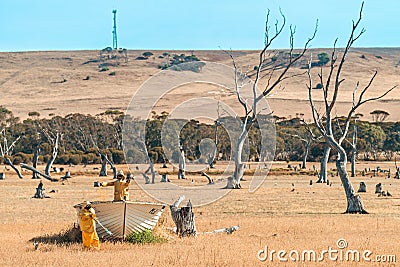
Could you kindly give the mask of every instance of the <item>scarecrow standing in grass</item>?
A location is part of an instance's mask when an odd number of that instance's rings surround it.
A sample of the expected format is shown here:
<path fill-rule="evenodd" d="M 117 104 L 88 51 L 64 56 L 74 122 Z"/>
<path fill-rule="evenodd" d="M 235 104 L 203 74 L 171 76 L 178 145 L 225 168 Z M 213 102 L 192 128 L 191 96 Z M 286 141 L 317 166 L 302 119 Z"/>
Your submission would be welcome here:
<path fill-rule="evenodd" d="M 100 243 L 99 238 L 96 231 L 96 223 L 95 221 L 96 217 L 95 210 L 91 207 L 91 203 L 89 202 L 84 202 L 85 206 L 80 210 L 79 214 L 80 224 L 80 228 L 82 232 L 82 239 L 84 248 L 88 249 L 92 247 L 96 249 L 100 249 Z"/>
<path fill-rule="evenodd" d="M 128 201 L 129 199 L 129 194 L 128 190 L 129 190 L 130 179 L 125 179 L 125 176 L 122 170 L 118 172 L 117 179 L 117 180 L 110 182 L 104 182 L 99 185 L 103 187 L 110 186 L 114 186 L 114 201 L 120 201 L 124 200 Z"/>

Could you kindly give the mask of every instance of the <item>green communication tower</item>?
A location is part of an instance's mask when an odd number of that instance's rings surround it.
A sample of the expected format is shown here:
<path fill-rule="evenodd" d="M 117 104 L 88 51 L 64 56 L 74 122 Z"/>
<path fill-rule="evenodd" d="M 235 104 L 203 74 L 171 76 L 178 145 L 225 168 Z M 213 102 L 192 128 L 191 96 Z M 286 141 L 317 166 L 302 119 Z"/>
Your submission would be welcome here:
<path fill-rule="evenodd" d="M 116 20 L 116 16 L 117 10 L 114 9 L 112 12 L 113 14 L 113 32 L 112 30 L 113 36 L 113 49 L 117 49 L 118 48 L 117 37 L 117 31 Z"/>

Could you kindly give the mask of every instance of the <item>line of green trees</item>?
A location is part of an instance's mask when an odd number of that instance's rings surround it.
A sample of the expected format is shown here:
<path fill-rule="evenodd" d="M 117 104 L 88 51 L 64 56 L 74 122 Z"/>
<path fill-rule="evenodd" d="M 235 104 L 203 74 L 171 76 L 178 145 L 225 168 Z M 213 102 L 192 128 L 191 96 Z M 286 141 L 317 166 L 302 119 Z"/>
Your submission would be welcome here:
<path fill-rule="evenodd" d="M 125 158 L 122 143 L 122 133 L 124 117 L 123 112 L 110 110 L 97 115 L 70 114 L 64 117 L 56 116 L 45 118 L 40 118 L 40 114 L 32 112 L 30 117 L 22 121 L 15 117 L 10 110 L 0 106 L 0 130 L 2 134 L 2 146 L 5 141 L 9 144 L 18 139 L 8 157 L 15 164 L 32 162 L 34 152 L 40 147 L 39 161 L 45 162 L 49 160 L 53 145 L 51 141 L 51 136 L 58 132 L 61 136 L 59 144 L 59 153 L 55 164 L 97 164 L 101 162 L 98 150 L 107 155 L 116 164 L 125 163 Z M 394 160 L 396 153 L 400 151 L 400 122 L 379 122 L 357 121 L 357 138 L 358 158 L 364 160 Z M 279 120 L 276 124 L 276 143 L 275 160 L 301 161 L 306 151 L 306 145 L 304 141 L 314 129 L 313 125 L 306 125 L 298 118 Z M 180 131 L 180 141 L 189 160 L 197 159 L 202 160 L 199 147 L 200 141 L 206 138 L 213 140 L 215 136 L 215 125 L 206 124 L 193 120 L 187 123 Z M 146 145 L 148 153 L 154 162 L 162 162 L 166 160 L 161 142 L 161 130 L 168 113 L 162 113 L 161 115 L 153 114 L 152 118 L 147 121 L 146 132 Z M 217 160 L 227 160 L 231 158 L 231 145 L 229 137 L 223 126 L 219 126 L 218 135 Z M 256 162 L 259 158 L 258 153 L 261 141 L 260 132 L 257 125 L 249 132 L 247 156 L 251 160 Z M 308 161 L 320 161 L 324 148 L 323 139 L 318 139 L 317 135 L 309 146 Z M 126 151 L 129 162 L 142 161 L 143 153 L 134 148 Z M 351 148 L 350 143 L 344 145 L 350 155 Z M 336 126 L 340 127 L 340 117 Z M 0 158 L 0 163 L 4 163 L 4 158 Z M 276 120 L 272 116 L 270 120 Z M 178 156 L 172 154 L 172 158 Z"/>

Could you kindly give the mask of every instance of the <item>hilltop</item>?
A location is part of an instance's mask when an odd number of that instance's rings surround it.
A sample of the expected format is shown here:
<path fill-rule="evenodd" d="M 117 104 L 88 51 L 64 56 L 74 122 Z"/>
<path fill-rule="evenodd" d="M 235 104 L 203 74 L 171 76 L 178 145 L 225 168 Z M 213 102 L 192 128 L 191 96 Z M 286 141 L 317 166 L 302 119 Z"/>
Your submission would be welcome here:
<path fill-rule="evenodd" d="M 0 104 L 8 108 L 17 116 L 24 118 L 28 117 L 28 113 L 34 111 L 39 112 L 43 118 L 52 115 L 64 115 L 72 113 L 97 114 L 112 109 L 125 110 L 135 92 L 141 84 L 155 74 L 160 71 L 159 66 L 165 64 L 167 57 L 162 53 L 176 54 L 195 55 L 201 60 L 222 63 L 231 66 L 231 59 L 222 51 L 149 51 L 153 54 L 146 59 L 141 56 L 145 51 L 127 50 L 129 60 L 125 63 L 123 59 L 119 60 L 118 67 L 115 60 L 108 60 L 104 67 L 99 67 L 99 51 L 54 51 L 32 52 L 12 52 L 0 53 L 0 85 L 1 99 Z M 378 70 L 378 76 L 369 91 L 369 96 L 375 96 L 395 85 L 400 84 L 400 48 L 355 48 L 350 52 L 342 77 L 347 79 L 343 84 L 343 90 L 339 96 L 337 115 L 343 115 L 351 105 L 351 97 L 357 81 L 363 85 L 367 84 L 374 71 Z M 290 118 L 302 113 L 307 120 L 311 119 L 308 105 L 307 76 L 303 75 L 294 79 L 286 80 L 281 89 L 267 100 L 276 116 Z M 197 88 L 193 85 L 187 85 L 171 92 L 155 110 L 158 112 L 171 110 L 175 105 L 188 97 L 210 95 L 232 104 L 236 103 L 234 96 L 216 88 Z M 372 120 L 370 112 L 376 109 L 387 111 L 390 115 L 387 120 L 394 121 L 400 121 L 400 113 L 396 112 L 400 103 L 400 88 L 392 92 L 385 99 L 378 102 L 366 104 L 358 112 L 363 114 L 365 120 Z M 251 69 L 257 64 L 258 51 L 233 51 L 239 65 Z M 330 49 L 310 49 L 306 58 L 293 69 L 292 73 L 300 73 L 305 71 L 306 62 L 311 53 L 315 59 L 319 53 L 330 53 Z M 322 100 L 320 90 L 315 89 L 317 99 Z M 320 71 L 320 67 L 315 67 L 312 71 L 316 73 Z M 328 67 L 323 67 L 324 74 L 328 71 Z M 285 51 L 281 51 L 278 55 L 284 55 Z"/>

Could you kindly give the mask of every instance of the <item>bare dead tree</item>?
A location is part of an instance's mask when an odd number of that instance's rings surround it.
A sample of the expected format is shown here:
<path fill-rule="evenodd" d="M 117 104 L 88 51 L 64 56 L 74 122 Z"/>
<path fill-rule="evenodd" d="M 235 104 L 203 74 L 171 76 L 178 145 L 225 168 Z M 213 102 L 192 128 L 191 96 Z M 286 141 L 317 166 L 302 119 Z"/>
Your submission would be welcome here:
<path fill-rule="evenodd" d="M 49 160 L 47 163 L 45 170 L 45 174 L 48 176 L 52 176 L 50 175 L 50 171 L 55 160 L 58 154 L 58 149 L 59 143 L 60 133 L 57 132 L 55 138 L 50 138 L 48 139 L 53 140 L 53 150 Z"/>
<path fill-rule="evenodd" d="M 150 173 L 152 177 L 151 182 L 153 185 L 155 182 L 156 172 L 152 160 L 149 161 L 149 166 L 146 170 L 146 171 L 141 174 L 145 177 L 146 181 L 146 183 L 150 183 L 150 178 L 149 180 L 148 174 Z"/>
<path fill-rule="evenodd" d="M 215 124 L 214 141 L 215 145 L 213 150 L 212 153 L 207 154 L 207 162 L 209 166 L 209 168 L 214 168 L 214 163 L 216 159 L 218 144 L 218 131 L 219 125 L 220 127 L 222 123 L 220 119 L 221 117 L 221 113 L 220 108 L 221 110 L 220 103 L 218 100 L 217 111 L 217 121 L 216 119 Z"/>
<path fill-rule="evenodd" d="M 242 161 L 242 153 L 247 136 L 249 131 L 254 125 L 257 120 L 257 117 L 260 111 L 258 105 L 262 99 L 269 96 L 274 90 L 278 89 L 283 81 L 305 74 L 306 73 L 296 74 L 288 74 L 288 72 L 304 55 L 308 49 L 310 43 L 315 37 L 317 29 L 317 24 L 311 37 L 306 42 L 303 49 L 294 54 L 294 41 L 295 29 L 290 25 L 290 47 L 287 53 L 287 61 L 283 63 L 274 64 L 268 61 L 268 52 L 276 38 L 281 34 L 285 27 L 286 23 L 286 19 L 281 10 L 282 23 L 276 22 L 274 26 L 275 31 L 271 32 L 269 17 L 270 13 L 268 9 L 265 26 L 265 35 L 264 46 L 259 55 L 259 59 L 257 67 L 253 75 L 252 92 L 252 99 L 244 99 L 240 89 L 248 84 L 248 77 L 246 73 L 242 73 L 235 60 L 232 53 L 228 53 L 233 63 L 235 84 L 234 92 L 240 105 L 241 105 L 245 114 L 242 120 L 240 133 L 233 148 L 234 152 L 234 162 L 235 168 L 232 176 L 228 178 L 226 188 L 241 188 L 240 182 L 243 177 L 245 164 Z M 258 86 L 261 79 L 266 79 L 266 85 L 259 93 Z"/>
<path fill-rule="evenodd" d="M 396 170 L 394 178 L 396 179 L 400 179 L 400 167 L 398 167 L 396 157 L 395 158 L 395 172 Z"/>
<path fill-rule="evenodd" d="M 357 117 L 355 117 L 354 120 L 353 130 L 351 146 L 351 177 L 355 177 L 356 171 L 356 167 L 357 149 L 357 126 L 356 121 L 357 123 Z M 353 98 L 354 100 L 354 97 Z"/>
<path fill-rule="evenodd" d="M 157 172 L 154 166 L 154 164 L 151 158 L 149 158 L 149 166 L 146 170 L 146 171 L 142 173 L 142 174 L 146 181 L 146 185 L 150 183 L 150 179 L 148 176 L 149 172 L 151 175 L 151 183 L 154 185 Z M 146 144 L 140 137 L 136 142 L 138 142 L 141 147 L 141 149 L 147 156 L 148 154 L 148 152 Z M 164 156 L 164 158 L 164 164 L 166 161 Z M 140 136 L 140 134 L 138 135 Z"/>
<path fill-rule="evenodd" d="M 318 140 L 322 137 L 316 137 L 313 132 L 309 125 L 303 120 L 301 120 L 302 124 L 303 125 L 305 130 L 305 134 L 303 135 L 293 134 L 290 136 L 297 138 L 304 143 L 305 150 L 303 155 L 301 168 L 304 169 L 306 169 L 307 160 L 311 143 L 314 141 L 320 141 Z"/>
<path fill-rule="evenodd" d="M 41 151 L 40 147 L 37 147 L 35 151 L 34 152 L 32 163 L 32 167 L 36 169 L 37 169 L 37 165 L 39 157 L 40 151 Z M 32 172 L 32 179 L 39 179 L 39 174 L 36 172 Z"/>
<path fill-rule="evenodd" d="M 339 63 L 337 66 L 338 57 L 336 49 L 336 45 L 337 39 L 335 40 L 331 58 L 331 62 L 328 75 L 326 81 L 323 80 L 322 69 L 318 76 L 323 90 L 325 113 L 326 119 L 324 123 L 320 123 L 320 115 L 314 103 L 312 91 L 313 89 L 311 71 L 311 59 L 309 62 L 308 74 L 309 80 L 308 88 L 310 104 L 315 125 L 332 149 L 337 152 L 336 165 L 345 193 L 347 201 L 347 206 L 346 213 L 367 213 L 364 207 L 360 196 L 356 194 L 354 189 L 351 183 L 346 169 L 347 155 L 342 143 L 348 132 L 351 118 L 359 107 L 365 103 L 377 100 L 382 98 L 395 88 L 395 86 L 388 90 L 380 96 L 364 99 L 364 95 L 370 87 L 378 72 L 375 73 L 356 99 L 356 92 L 359 86 L 358 81 L 353 96 L 353 104 L 346 118 L 342 134 L 335 133 L 332 124 L 332 111 L 336 104 L 339 91 L 341 85 L 345 79 L 341 78 L 341 73 L 347 56 L 351 47 L 354 43 L 365 31 L 365 28 L 357 33 L 357 29 L 362 17 L 363 3 L 361 7 L 358 20 L 353 23 L 351 33 L 340 59 Z M 330 95 L 330 86 L 333 86 L 333 90 L 332 95 Z"/>
<path fill-rule="evenodd" d="M 14 148 L 16 144 L 20 139 L 20 136 L 15 139 L 9 146 L 9 143 L 6 135 L 6 131 L 4 128 L 1 132 L 2 136 L 2 141 L 0 141 L 0 150 L 1 156 L 4 160 L 5 164 L 10 166 L 16 173 L 21 180 L 23 177 L 20 170 L 16 167 L 10 159 L 9 156 L 11 156 L 13 152 Z"/>
<path fill-rule="evenodd" d="M 117 177 L 117 169 L 114 163 L 109 159 L 107 154 L 102 152 L 98 147 L 96 147 L 101 158 L 102 164 L 99 176 L 107 176 L 107 164 L 109 164 L 111 169 L 113 170 L 113 178 L 116 179 Z"/>
<path fill-rule="evenodd" d="M 328 179 L 327 169 L 327 165 L 329 160 L 331 149 L 331 148 L 328 143 L 325 143 L 324 148 L 323 155 L 320 162 L 320 171 L 317 183 L 327 183 Z"/>

